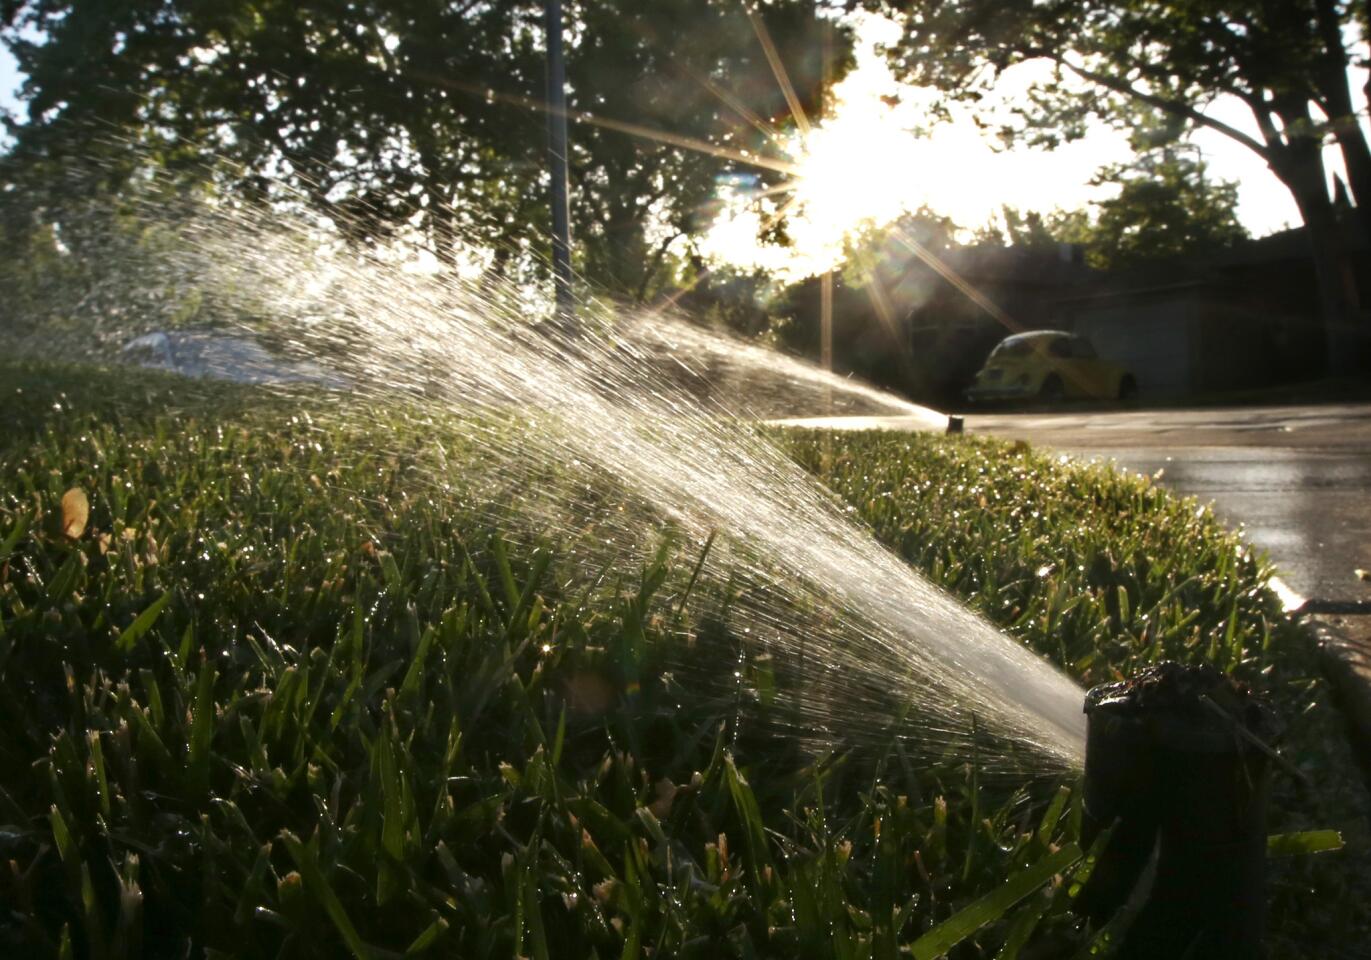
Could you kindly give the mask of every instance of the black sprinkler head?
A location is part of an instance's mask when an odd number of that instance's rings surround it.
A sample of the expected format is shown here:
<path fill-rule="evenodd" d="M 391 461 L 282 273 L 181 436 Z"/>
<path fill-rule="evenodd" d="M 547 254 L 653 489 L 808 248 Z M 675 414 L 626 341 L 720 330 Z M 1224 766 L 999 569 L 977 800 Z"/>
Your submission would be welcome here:
<path fill-rule="evenodd" d="M 1269 708 L 1242 685 L 1209 666 L 1187 667 L 1164 661 L 1124 681 L 1094 687 L 1086 695 L 1087 739 L 1085 768 L 1083 842 L 1091 844 L 1101 831 L 1114 828 L 1079 902 L 1085 913 L 1100 924 L 1142 900 L 1118 956 L 1126 958 L 1200 957 L 1233 960 L 1261 957 L 1265 911 L 1266 816 L 1270 756 L 1264 744 L 1278 732 Z"/>

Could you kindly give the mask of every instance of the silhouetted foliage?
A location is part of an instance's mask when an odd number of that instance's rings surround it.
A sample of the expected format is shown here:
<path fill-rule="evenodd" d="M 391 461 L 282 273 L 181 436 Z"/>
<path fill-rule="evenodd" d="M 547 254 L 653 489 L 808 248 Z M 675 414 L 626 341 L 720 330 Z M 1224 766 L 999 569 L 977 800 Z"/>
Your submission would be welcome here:
<path fill-rule="evenodd" d="M 465 243 L 493 251 L 493 271 L 542 254 L 547 230 L 545 157 L 543 4 L 534 0 L 218 0 L 212 4 L 184 0 L 36 0 L 9 8 L 4 38 L 25 76 L 26 123 L 12 126 L 11 171 L 102 152 L 111 158 L 113 181 L 145 162 L 167 169 L 201 170 L 211 160 L 218 189 L 259 202 L 302 196 L 349 237 L 366 241 L 408 235 L 448 262 Z M 743 6 L 722 0 L 585 0 L 567 5 L 569 107 L 575 111 L 738 150 L 765 150 L 769 130 L 789 123 L 785 100 Z M 572 128 L 571 178 L 580 265 L 593 281 L 629 296 L 642 296 L 673 237 L 686 232 L 732 161 L 579 121 Z M 823 77 L 817 0 L 785 0 L 758 11 L 803 104 L 814 108 Z M 836 77 L 848 62 L 846 33 L 837 30 Z"/>
<path fill-rule="evenodd" d="M 1202 255 L 1226 248 L 1249 236 L 1237 218 L 1237 185 L 1231 181 L 1210 179 L 1204 162 L 1178 154 L 1172 147 L 1141 154 L 1129 162 L 1102 166 L 1091 183 L 1117 185 L 1117 194 L 1091 203 L 1088 210 L 1023 211 L 1003 206 L 1000 217 L 974 233 L 978 242 L 1035 249 L 1071 244 L 1083 248 L 1085 263 L 1099 270 L 1119 269 L 1166 258 Z"/>
<path fill-rule="evenodd" d="M 1097 203 L 1098 216 L 1084 234 L 1089 265 L 1104 269 L 1123 267 L 1150 260 L 1201 254 L 1227 247 L 1248 236 L 1236 217 L 1237 187 L 1232 181 L 1206 180 L 1204 163 L 1166 151 L 1158 155 L 1144 157 L 1133 163 L 1103 168 L 1096 181 L 1119 185 L 1119 195 Z"/>

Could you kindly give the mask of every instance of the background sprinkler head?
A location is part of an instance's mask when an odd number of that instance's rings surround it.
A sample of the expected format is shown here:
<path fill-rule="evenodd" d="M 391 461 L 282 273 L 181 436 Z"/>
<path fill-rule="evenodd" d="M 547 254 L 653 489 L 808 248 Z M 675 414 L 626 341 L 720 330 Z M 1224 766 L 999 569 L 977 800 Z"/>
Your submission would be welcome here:
<path fill-rule="evenodd" d="M 1265 744 L 1278 732 L 1270 708 L 1245 687 L 1208 665 L 1189 667 L 1163 661 L 1125 681 L 1097 686 L 1087 693 L 1084 710 L 1087 716 L 1083 840 L 1087 845 L 1112 826 L 1112 832 L 1080 900 L 1084 912 L 1100 924 L 1113 919 L 1123 939 L 1120 958 L 1199 956 L 1210 958 L 1260 958 L 1265 914 L 1266 815 L 1271 751 Z"/>

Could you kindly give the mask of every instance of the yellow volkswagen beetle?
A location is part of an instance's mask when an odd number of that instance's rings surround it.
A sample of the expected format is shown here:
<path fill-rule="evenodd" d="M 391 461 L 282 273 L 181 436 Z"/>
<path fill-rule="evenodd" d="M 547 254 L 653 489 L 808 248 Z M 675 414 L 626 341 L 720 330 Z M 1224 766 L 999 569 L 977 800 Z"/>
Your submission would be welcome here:
<path fill-rule="evenodd" d="M 1137 384 L 1133 375 L 1122 366 L 1100 359 L 1088 340 L 1070 332 L 1046 330 L 1013 335 L 1000 342 L 991 353 L 965 394 L 969 400 L 1038 399 L 1052 401 L 1070 398 L 1112 399 L 1125 400 L 1137 394 Z"/>

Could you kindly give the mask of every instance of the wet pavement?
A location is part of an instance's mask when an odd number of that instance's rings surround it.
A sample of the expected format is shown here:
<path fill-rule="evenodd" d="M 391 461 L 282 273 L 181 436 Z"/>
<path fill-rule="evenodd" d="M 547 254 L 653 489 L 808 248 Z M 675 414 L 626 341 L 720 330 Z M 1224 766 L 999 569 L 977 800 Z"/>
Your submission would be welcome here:
<path fill-rule="evenodd" d="M 1302 598 L 1348 603 L 1371 603 L 1371 583 L 1357 578 L 1356 569 L 1371 570 L 1371 404 L 1332 404 L 1300 406 L 967 414 L 966 432 L 1020 439 L 1079 458 L 1113 460 L 1124 468 L 1154 476 L 1173 491 L 1212 503 L 1217 514 L 1271 556 L 1289 587 Z M 861 429 L 928 429 L 929 418 L 891 416 L 808 419 L 806 425 Z"/>

